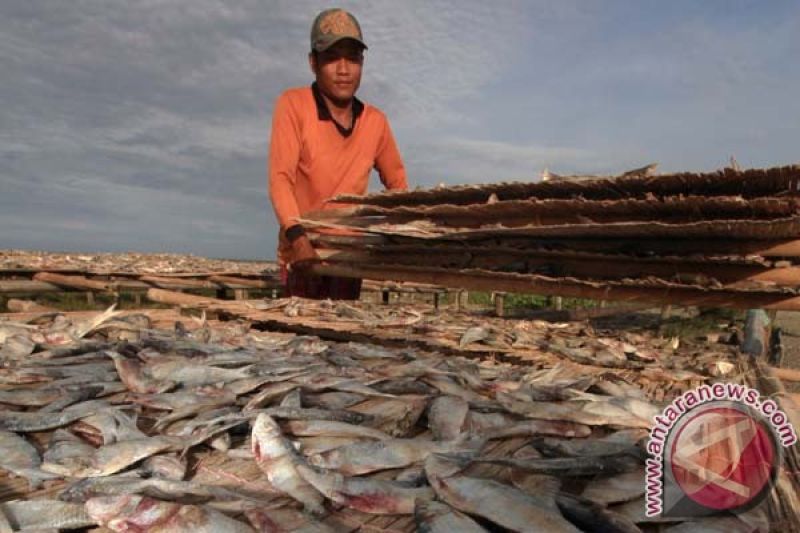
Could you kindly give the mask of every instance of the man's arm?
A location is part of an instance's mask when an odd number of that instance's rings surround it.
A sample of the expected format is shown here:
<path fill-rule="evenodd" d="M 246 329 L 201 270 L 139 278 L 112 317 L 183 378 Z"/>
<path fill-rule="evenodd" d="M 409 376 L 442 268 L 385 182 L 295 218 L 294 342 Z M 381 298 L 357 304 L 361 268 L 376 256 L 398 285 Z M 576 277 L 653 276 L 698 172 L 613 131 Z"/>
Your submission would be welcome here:
<path fill-rule="evenodd" d="M 405 190 L 408 188 L 405 168 L 390 127 L 388 121 L 384 118 L 384 127 L 379 144 L 375 167 L 379 173 L 381 181 L 387 189 L 394 190 Z"/>
<path fill-rule="evenodd" d="M 297 115 L 286 95 L 282 95 L 276 102 L 273 115 L 269 157 L 269 193 L 281 230 L 292 245 L 291 263 L 318 258 L 301 226 L 296 223 L 300 214 L 295 195 L 296 172 L 300 156 L 301 142 L 300 127 Z"/>

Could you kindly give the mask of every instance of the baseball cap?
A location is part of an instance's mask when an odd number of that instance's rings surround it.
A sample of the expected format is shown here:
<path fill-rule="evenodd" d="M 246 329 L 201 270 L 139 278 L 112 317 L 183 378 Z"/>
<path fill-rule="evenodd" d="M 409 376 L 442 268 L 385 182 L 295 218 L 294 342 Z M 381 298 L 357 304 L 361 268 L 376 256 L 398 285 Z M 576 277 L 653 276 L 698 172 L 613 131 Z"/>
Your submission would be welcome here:
<path fill-rule="evenodd" d="M 342 39 L 349 38 L 357 41 L 366 49 L 359 23 L 353 15 L 347 11 L 337 8 L 325 10 L 318 14 L 312 25 L 311 32 L 311 49 L 320 52 L 324 51 L 337 42 Z"/>

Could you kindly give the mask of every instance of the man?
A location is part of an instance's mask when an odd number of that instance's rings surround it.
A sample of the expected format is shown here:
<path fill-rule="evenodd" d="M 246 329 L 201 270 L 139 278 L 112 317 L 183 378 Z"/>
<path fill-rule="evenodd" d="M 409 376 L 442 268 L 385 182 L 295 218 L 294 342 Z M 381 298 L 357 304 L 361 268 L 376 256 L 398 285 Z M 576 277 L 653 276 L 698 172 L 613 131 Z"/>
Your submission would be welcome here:
<path fill-rule="evenodd" d="M 376 168 L 385 187 L 389 189 L 407 189 L 405 170 L 387 119 L 378 109 L 357 99 L 354 95 L 360 86 L 365 46 L 359 23 L 351 13 L 340 9 L 328 9 L 319 14 L 312 24 L 309 63 L 316 80 L 310 87 L 289 89 L 278 98 L 274 109 L 269 158 L 269 187 L 272 203 L 280 226 L 278 256 L 288 295 L 319 299 L 359 299 L 361 280 L 312 275 L 303 267 L 318 256 L 304 230 L 297 222 L 297 218 L 310 211 L 338 207 L 328 201 L 338 194 L 366 194 L 371 169 Z"/>

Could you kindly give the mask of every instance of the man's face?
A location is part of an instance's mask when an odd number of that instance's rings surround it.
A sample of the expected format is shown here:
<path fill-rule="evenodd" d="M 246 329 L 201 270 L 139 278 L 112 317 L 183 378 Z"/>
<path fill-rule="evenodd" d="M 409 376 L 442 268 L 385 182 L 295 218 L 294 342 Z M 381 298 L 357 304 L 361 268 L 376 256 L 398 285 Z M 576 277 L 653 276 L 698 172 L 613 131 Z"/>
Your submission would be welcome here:
<path fill-rule="evenodd" d="M 343 39 L 324 51 L 316 53 L 316 60 L 313 54 L 310 55 L 310 63 L 318 85 L 323 94 L 338 104 L 347 104 L 352 99 L 360 85 L 363 63 L 363 47 L 357 42 L 350 39 Z"/>

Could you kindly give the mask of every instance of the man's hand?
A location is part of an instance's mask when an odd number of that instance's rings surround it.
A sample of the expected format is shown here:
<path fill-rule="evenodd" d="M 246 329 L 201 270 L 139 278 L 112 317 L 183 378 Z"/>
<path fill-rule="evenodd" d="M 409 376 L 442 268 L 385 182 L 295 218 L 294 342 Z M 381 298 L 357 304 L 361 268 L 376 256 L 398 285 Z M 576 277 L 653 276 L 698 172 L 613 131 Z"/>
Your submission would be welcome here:
<path fill-rule="evenodd" d="M 294 269 L 300 269 L 305 268 L 312 262 L 319 259 L 318 255 L 311 244 L 307 235 L 304 234 L 299 236 L 291 243 L 292 250 L 290 266 Z"/>

